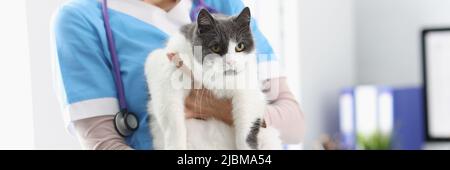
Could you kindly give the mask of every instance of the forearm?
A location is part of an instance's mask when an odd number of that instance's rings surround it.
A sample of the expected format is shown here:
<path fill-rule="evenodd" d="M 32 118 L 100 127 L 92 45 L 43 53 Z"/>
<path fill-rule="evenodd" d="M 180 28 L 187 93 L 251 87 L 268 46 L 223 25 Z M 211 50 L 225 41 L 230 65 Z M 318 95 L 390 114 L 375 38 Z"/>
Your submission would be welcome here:
<path fill-rule="evenodd" d="M 264 117 L 267 125 L 274 127 L 280 131 L 281 138 L 285 144 L 296 144 L 300 143 L 303 137 L 304 133 L 304 117 L 299 105 L 294 96 L 287 85 L 286 78 L 279 78 L 270 80 L 272 84 L 278 85 L 269 89 L 269 91 L 265 92 L 267 96 L 270 96 L 271 100 L 267 107 L 267 111 Z"/>
<path fill-rule="evenodd" d="M 113 122 L 115 116 L 101 116 L 97 117 L 79 120 L 74 122 L 75 130 L 76 128 L 77 135 L 84 149 L 91 150 L 132 150 L 132 148 L 127 145 L 123 137 L 120 136 L 116 131 Z"/>

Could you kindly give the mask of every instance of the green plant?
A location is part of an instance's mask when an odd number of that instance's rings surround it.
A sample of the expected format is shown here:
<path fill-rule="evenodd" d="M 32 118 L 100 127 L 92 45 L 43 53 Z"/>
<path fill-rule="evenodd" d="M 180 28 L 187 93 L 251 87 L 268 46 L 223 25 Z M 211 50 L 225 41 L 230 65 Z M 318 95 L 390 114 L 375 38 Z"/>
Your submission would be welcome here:
<path fill-rule="evenodd" d="M 387 150 L 391 149 L 391 136 L 389 135 L 378 132 L 375 132 L 375 133 L 367 135 L 359 134 L 357 136 L 358 145 L 361 149 L 368 150 Z"/>

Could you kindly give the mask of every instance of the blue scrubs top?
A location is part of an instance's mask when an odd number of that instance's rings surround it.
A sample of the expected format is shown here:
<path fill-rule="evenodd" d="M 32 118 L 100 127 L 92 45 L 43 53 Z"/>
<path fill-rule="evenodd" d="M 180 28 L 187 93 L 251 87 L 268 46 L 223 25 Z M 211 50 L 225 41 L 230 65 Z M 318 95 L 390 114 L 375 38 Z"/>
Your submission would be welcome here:
<path fill-rule="evenodd" d="M 61 6 L 54 19 L 53 26 L 57 78 L 60 82 L 61 87 L 60 92 L 67 123 L 86 118 L 107 115 L 115 115 L 118 111 L 117 96 L 111 67 L 111 63 L 101 10 L 101 3 L 96 0 L 73 0 Z M 152 149 L 152 141 L 149 126 L 149 118 L 147 113 L 148 91 L 144 74 L 144 63 L 149 53 L 158 48 L 163 48 L 169 37 L 168 31 L 163 29 L 170 28 L 151 10 L 157 10 L 137 0 L 110 0 L 110 21 L 121 66 L 120 70 L 123 78 L 127 104 L 130 111 L 136 113 L 140 121 L 139 129 L 131 136 L 126 138 L 126 142 L 134 149 Z M 255 37 L 257 53 L 262 55 L 258 58 L 258 62 L 270 65 L 276 61 L 272 48 L 256 26 L 255 21 L 252 19 L 252 27 Z M 245 7 L 241 0 L 204 0 L 207 4 L 221 13 L 228 15 L 236 15 Z M 197 6 L 197 1 L 183 0 L 189 2 L 189 8 L 184 11 L 186 15 Z M 139 9 L 127 10 L 123 8 L 133 8 L 137 5 Z M 185 10 L 182 8 L 177 10 Z M 144 18 L 148 14 L 148 18 Z"/>

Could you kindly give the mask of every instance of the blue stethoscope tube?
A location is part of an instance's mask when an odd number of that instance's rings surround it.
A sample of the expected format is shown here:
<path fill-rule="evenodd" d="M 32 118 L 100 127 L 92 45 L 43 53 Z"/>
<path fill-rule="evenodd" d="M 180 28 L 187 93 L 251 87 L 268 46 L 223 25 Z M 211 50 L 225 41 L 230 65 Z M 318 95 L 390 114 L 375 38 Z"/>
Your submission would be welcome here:
<path fill-rule="evenodd" d="M 114 120 L 115 129 L 121 136 L 125 137 L 130 136 L 133 132 L 137 130 L 139 126 L 139 121 L 137 117 L 134 113 L 128 111 L 128 107 L 126 102 L 124 89 L 123 82 L 120 71 L 120 65 L 116 50 L 112 32 L 108 10 L 107 0 L 103 0 L 101 6 L 102 4 L 102 12 L 104 23 L 105 30 L 107 38 L 108 43 L 108 47 L 110 54 L 111 58 L 112 66 L 114 81 L 117 92 L 119 103 L 119 112 L 115 115 Z"/>

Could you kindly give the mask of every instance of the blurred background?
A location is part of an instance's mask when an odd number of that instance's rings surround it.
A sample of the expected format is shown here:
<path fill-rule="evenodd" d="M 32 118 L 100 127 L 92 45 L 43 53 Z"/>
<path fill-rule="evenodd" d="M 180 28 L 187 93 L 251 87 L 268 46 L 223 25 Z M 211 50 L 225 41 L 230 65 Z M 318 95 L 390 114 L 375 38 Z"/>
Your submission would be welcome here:
<path fill-rule="evenodd" d="M 450 28 L 450 0 L 444 0 L 262 0 L 243 0 L 251 9 L 262 31 L 268 38 L 275 50 L 285 74 L 289 79 L 290 86 L 300 103 L 306 119 L 306 134 L 301 148 L 306 149 L 424 149 L 431 148 L 448 149 L 449 127 L 441 122 L 425 123 L 426 103 L 424 73 L 434 78 L 429 82 L 434 83 L 428 91 L 434 97 L 447 91 L 436 85 L 450 77 L 436 72 L 423 71 L 422 30 L 426 28 Z M 54 90 L 50 41 L 50 22 L 54 11 L 67 0 L 15 0 L 0 2 L 0 18 L 3 23 L 0 29 L 0 74 L 3 79 L 0 90 L 0 106 L 3 110 L 0 122 L 0 149 L 80 149 L 77 139 L 68 133 L 65 128 L 57 97 Z M 440 102 L 433 111 L 439 110 L 440 117 L 433 117 L 449 122 L 450 112 L 438 105 L 446 105 Z M 447 94 L 428 101 L 450 101 Z M 433 125 L 438 132 L 427 135 L 426 130 Z M 438 56 L 445 57 L 443 48 Z M 444 60 L 434 61 L 430 63 L 445 63 Z M 432 138 L 439 142 L 435 145 Z"/>

